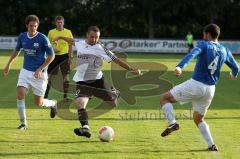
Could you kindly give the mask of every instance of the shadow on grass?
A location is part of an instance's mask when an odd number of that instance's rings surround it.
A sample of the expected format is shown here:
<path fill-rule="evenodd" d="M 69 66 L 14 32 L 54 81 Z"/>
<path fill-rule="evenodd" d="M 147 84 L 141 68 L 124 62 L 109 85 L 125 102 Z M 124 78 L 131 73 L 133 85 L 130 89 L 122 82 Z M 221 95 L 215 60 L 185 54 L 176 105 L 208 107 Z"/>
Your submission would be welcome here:
<path fill-rule="evenodd" d="M 93 140 L 83 141 L 85 140 L 81 141 L 80 140 L 78 141 L 55 141 L 51 142 L 47 141 L 21 141 L 23 140 L 17 141 L 19 140 L 12 141 L 8 140 L 10 141 L 6 140 L 0 140 L 0 143 L 31 143 L 29 144 L 34 143 L 38 143 L 53 144 L 73 144 L 88 143 L 98 143 L 101 141 L 97 140 Z"/>
<path fill-rule="evenodd" d="M 194 152 L 198 153 L 203 152 L 209 152 L 205 149 L 201 149 L 197 150 L 165 150 L 147 151 L 142 152 L 140 151 L 119 151 L 111 150 L 107 151 L 105 150 L 93 151 L 95 150 L 89 151 L 90 150 L 84 151 L 77 151 L 79 152 L 73 151 L 69 151 L 63 152 L 65 151 L 57 152 L 38 152 L 32 153 L 34 152 L 27 152 L 11 153 L 0 153 L 0 156 L 5 156 L 3 157 L 12 156 L 26 156 L 30 155 L 34 156 L 45 155 L 76 155 L 89 154 L 87 155 L 94 154 L 99 154 L 116 153 L 118 155 L 124 154 L 122 155 L 125 156 L 126 156 L 126 153 L 136 153 L 140 154 L 157 153 L 184 153 L 188 152 L 190 153 Z"/>
<path fill-rule="evenodd" d="M 90 140 L 88 141 L 73 141 L 67 142 L 69 141 L 64 142 L 60 141 L 61 142 L 48 142 L 48 144 L 73 144 L 86 143 L 97 143 L 101 142 L 97 140 L 94 141 Z M 80 136 L 80 138 L 81 138 L 81 137 Z"/>
<path fill-rule="evenodd" d="M 64 152 L 60 151 L 62 152 L 38 152 L 34 153 L 32 152 L 12 153 L 0 153 L 0 156 L 5 156 L 3 157 L 12 156 L 29 156 L 27 155 L 31 156 L 29 155 L 33 156 L 46 155 L 78 155 L 80 156 L 82 154 L 92 154 L 107 153 L 120 153 L 117 151 L 87 151 L 71 152 Z"/>

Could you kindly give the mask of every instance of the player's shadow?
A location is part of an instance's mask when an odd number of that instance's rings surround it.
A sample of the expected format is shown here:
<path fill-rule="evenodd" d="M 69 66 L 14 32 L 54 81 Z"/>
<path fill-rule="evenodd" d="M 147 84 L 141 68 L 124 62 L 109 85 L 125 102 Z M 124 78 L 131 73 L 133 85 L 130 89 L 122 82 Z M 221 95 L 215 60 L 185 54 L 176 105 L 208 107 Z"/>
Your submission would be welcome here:
<path fill-rule="evenodd" d="M 90 150 L 92 151 L 87 150 L 89 151 L 67 151 L 55 152 L 57 151 L 51 152 L 27 152 L 11 153 L 0 153 L 0 156 L 6 157 L 15 156 L 13 157 L 22 156 L 28 156 L 50 155 L 74 155 L 91 154 L 95 154 L 108 153 L 119 153 L 119 151 L 113 151 L 107 150 L 109 151 L 103 150 L 96 151 Z M 176 150 L 172 151 L 166 150 L 146 151 L 143 152 L 146 153 L 146 154 L 150 152 L 157 153 L 162 153 L 160 152 L 167 153 L 165 152 L 169 153 L 174 152 L 174 153 L 179 152 L 206 152 L 206 150 L 200 149 L 198 150 Z M 126 151 L 126 153 L 139 153 L 139 151 Z M 122 153 L 124 153 L 123 151 Z"/>
<path fill-rule="evenodd" d="M 156 153 L 167 152 L 169 153 L 174 152 L 172 153 L 181 152 L 207 152 L 207 150 L 205 149 L 197 149 L 191 150 L 187 149 L 185 150 L 159 150 L 151 151 L 147 151 L 149 154 L 149 152 Z"/>
<path fill-rule="evenodd" d="M 0 140 L 0 143 L 19 143 L 17 144 L 22 143 L 27 143 L 25 144 L 30 143 L 49 143 L 46 141 L 17 141 L 19 140 L 12 141 L 4 140 Z"/>
<path fill-rule="evenodd" d="M 0 129 L 9 130 L 16 130 L 18 128 L 16 127 L 12 127 L 0 126 Z M 1 141 L 0 140 L 0 142 L 1 142 Z"/>
<path fill-rule="evenodd" d="M 48 142 L 48 144 L 74 144 L 87 143 L 98 143 L 101 141 L 95 140 L 90 140 L 86 141 L 65 141 L 67 142 L 63 141 L 58 141 Z"/>
<path fill-rule="evenodd" d="M 195 150 L 190 150 L 190 152 L 207 152 L 207 150 L 205 149 L 193 149 Z"/>
<path fill-rule="evenodd" d="M 96 155 L 102 153 L 119 153 L 119 151 L 109 151 L 103 150 L 95 151 L 91 151 L 87 150 L 89 151 L 79 151 L 75 152 L 69 151 L 63 152 L 65 151 L 57 152 L 56 151 L 54 152 L 28 152 L 10 153 L 0 153 L 0 156 L 6 157 L 11 156 L 15 156 L 13 157 L 20 156 L 25 156 L 30 155 L 28 156 L 32 155 L 31 156 L 37 155 L 35 156 L 44 155 L 76 155 L 89 154 L 87 155 L 91 154 L 95 154 Z"/>
<path fill-rule="evenodd" d="M 45 141 L 25 141 L 19 140 L 21 141 L 15 140 L 16 141 L 6 140 L 0 140 L 0 143 L 27 143 L 25 144 L 30 143 L 38 143 L 53 144 L 73 144 L 88 143 L 98 143 L 101 141 L 96 140 L 80 141 L 81 140 L 77 141 L 65 141 L 67 142 L 61 141 L 51 141 L 53 142 Z"/>

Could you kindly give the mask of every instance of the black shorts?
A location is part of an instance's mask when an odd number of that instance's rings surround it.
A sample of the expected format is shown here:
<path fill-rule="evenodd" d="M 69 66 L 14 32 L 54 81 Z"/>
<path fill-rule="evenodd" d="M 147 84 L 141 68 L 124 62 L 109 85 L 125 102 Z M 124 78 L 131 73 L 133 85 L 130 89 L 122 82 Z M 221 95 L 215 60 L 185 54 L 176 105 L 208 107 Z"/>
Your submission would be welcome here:
<path fill-rule="evenodd" d="M 67 54 L 59 55 L 55 55 L 55 59 L 49 64 L 48 70 L 48 74 L 57 75 L 59 68 L 59 66 L 62 73 L 62 75 L 66 75 L 70 73 L 70 69 L 69 58 L 68 52 Z"/>
<path fill-rule="evenodd" d="M 188 47 L 191 49 L 194 47 L 193 44 L 188 44 Z"/>
<path fill-rule="evenodd" d="M 109 87 L 105 81 L 104 82 L 104 78 L 103 78 L 92 81 L 80 81 L 75 84 L 77 84 L 76 89 L 76 94 L 75 96 L 76 98 L 81 97 L 90 97 L 94 96 L 101 99 L 105 101 L 112 101 L 116 99 L 119 95 L 118 91 L 117 91 L 113 88 Z"/>

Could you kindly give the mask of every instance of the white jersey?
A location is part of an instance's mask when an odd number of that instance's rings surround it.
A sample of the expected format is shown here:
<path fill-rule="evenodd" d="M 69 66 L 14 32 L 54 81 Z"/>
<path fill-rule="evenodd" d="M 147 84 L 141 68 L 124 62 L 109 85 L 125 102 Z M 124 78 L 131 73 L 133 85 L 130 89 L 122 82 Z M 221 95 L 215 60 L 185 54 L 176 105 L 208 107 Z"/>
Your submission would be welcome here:
<path fill-rule="evenodd" d="M 75 46 L 77 50 L 77 70 L 73 78 L 74 81 L 76 82 L 80 81 L 84 81 L 100 79 L 102 78 L 103 74 L 101 70 L 102 68 L 103 60 L 110 62 L 115 59 L 118 58 L 112 53 L 104 50 L 104 49 L 100 44 L 90 45 L 85 42 L 85 40 L 81 40 L 83 41 L 75 41 Z"/>

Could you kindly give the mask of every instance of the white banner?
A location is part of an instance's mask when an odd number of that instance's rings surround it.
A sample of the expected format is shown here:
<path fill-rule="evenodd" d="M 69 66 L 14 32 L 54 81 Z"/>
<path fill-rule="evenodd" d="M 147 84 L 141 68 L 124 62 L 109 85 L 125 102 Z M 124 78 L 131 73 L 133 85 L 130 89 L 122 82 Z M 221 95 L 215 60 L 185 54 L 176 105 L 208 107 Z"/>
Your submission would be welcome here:
<path fill-rule="evenodd" d="M 1 37 L 0 35 L 0 49 L 6 49 L 4 50 L 11 49 L 15 48 L 15 47 L 17 43 L 17 37 Z"/>
<path fill-rule="evenodd" d="M 185 40 L 179 40 L 157 39 L 153 40 L 145 39 L 113 39 L 101 38 L 101 42 L 105 44 L 109 49 L 122 52 L 144 53 L 187 53 L 188 49 L 188 47 Z M 6 37 L 0 36 L 0 49 L 11 49 L 15 48 L 17 41 L 17 37 Z M 236 54 L 240 54 L 240 42 L 236 41 L 220 41 L 220 43 L 230 49 L 232 53 Z M 196 45 L 197 41 L 194 41 L 194 45 Z M 82 40 L 81 38 L 77 38 L 77 40 Z"/>
<path fill-rule="evenodd" d="M 101 42 L 103 42 L 107 48 L 118 51 L 130 52 L 143 53 L 141 52 L 160 53 L 186 53 L 188 49 L 188 47 L 185 41 L 183 40 L 151 40 L 145 39 L 147 40 L 137 39 L 101 39 Z"/>

